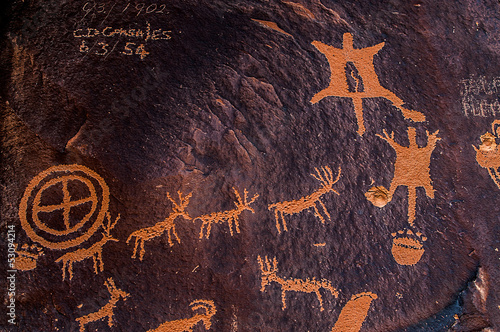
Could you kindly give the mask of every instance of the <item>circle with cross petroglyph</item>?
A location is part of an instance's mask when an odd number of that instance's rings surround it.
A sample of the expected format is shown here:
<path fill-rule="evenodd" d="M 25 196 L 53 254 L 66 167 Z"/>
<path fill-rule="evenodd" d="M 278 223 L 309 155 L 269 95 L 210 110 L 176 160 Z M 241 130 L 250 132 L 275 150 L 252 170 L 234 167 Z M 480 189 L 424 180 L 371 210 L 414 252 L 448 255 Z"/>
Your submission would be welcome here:
<path fill-rule="evenodd" d="M 32 240 L 48 248 L 61 250 L 76 246 L 89 239 L 101 226 L 109 206 L 109 189 L 103 179 L 96 173 L 85 166 L 77 165 L 62 165 L 52 167 L 42 172 L 32 179 L 25 191 L 20 204 L 19 215 L 23 229 Z"/>

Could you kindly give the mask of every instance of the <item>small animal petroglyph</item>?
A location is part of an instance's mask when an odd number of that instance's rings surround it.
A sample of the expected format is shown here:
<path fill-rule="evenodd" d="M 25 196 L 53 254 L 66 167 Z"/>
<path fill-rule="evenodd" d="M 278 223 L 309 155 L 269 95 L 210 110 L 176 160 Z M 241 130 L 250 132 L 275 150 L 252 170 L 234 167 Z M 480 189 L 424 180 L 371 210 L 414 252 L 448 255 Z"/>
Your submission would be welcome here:
<path fill-rule="evenodd" d="M 286 292 L 295 291 L 293 292 L 315 293 L 320 303 L 320 311 L 324 311 L 322 297 L 319 291 L 322 288 L 329 291 L 333 296 L 338 297 L 338 291 L 332 287 L 331 282 L 325 279 L 317 280 L 315 278 L 311 279 L 287 279 L 277 276 L 277 261 L 275 257 L 272 262 L 266 257 L 263 262 L 260 256 L 258 256 L 258 261 L 261 271 L 261 292 L 265 291 L 266 286 L 272 282 L 276 282 L 281 286 L 282 294 L 282 310 L 286 309 Z"/>
<path fill-rule="evenodd" d="M 329 221 L 331 217 L 321 199 L 322 196 L 330 192 L 333 192 L 339 195 L 339 193 L 333 189 L 333 185 L 338 182 L 341 175 L 341 168 L 339 167 L 337 178 L 333 181 L 333 175 L 331 169 L 327 166 L 321 167 L 322 172 L 315 167 L 316 174 L 310 174 L 320 182 L 322 186 L 318 190 L 311 194 L 296 200 L 280 202 L 269 205 L 268 208 L 270 210 L 274 209 L 277 230 L 281 234 L 280 219 L 281 219 L 283 226 L 283 230 L 287 232 L 287 226 L 285 216 L 288 215 L 297 214 L 305 210 L 312 208 L 314 209 L 314 215 L 320 219 L 324 225 L 325 219 L 320 212 L 317 205 L 321 206 L 323 212 Z"/>
<path fill-rule="evenodd" d="M 211 318 L 215 315 L 217 311 L 214 302 L 209 300 L 195 300 L 190 305 L 193 311 L 200 309 L 204 309 L 204 313 L 200 314 L 196 314 L 190 318 L 176 320 L 172 321 L 168 321 L 160 325 L 158 328 L 149 330 L 148 332 L 188 332 L 192 331 L 197 324 L 201 322 L 208 331 L 211 327 Z"/>
<path fill-rule="evenodd" d="M 66 269 L 69 273 L 69 279 L 71 280 L 73 276 L 73 265 L 75 262 L 82 261 L 88 258 L 92 258 L 94 263 L 94 270 L 95 274 L 98 274 L 98 268 L 97 263 L 100 262 L 99 269 L 102 272 L 104 269 L 104 264 L 102 260 L 102 253 L 103 247 L 107 242 L 111 241 L 118 242 L 119 240 L 112 237 L 110 233 L 117 223 L 120 218 L 120 215 L 116 218 L 114 222 L 111 222 L 111 217 L 109 212 L 107 212 L 106 216 L 108 220 L 108 225 L 103 224 L 103 236 L 101 240 L 94 244 L 89 248 L 84 248 L 71 252 L 65 254 L 56 260 L 56 262 L 63 262 L 62 272 L 64 281 L 66 277 Z"/>
<path fill-rule="evenodd" d="M 428 239 L 419 232 L 414 233 L 410 228 L 405 230 L 401 230 L 396 233 L 391 234 L 393 237 L 392 254 L 397 263 L 401 265 L 413 265 L 417 264 L 420 260 L 425 250 L 422 243 Z"/>
<path fill-rule="evenodd" d="M 130 295 L 122 290 L 117 288 L 112 278 L 108 278 L 105 284 L 111 296 L 111 297 L 107 304 L 102 307 L 97 311 L 78 318 L 76 320 L 79 324 L 79 331 L 84 332 L 86 325 L 92 322 L 95 322 L 107 318 L 109 327 L 113 327 L 113 322 L 114 310 L 117 303 L 120 299 L 125 301 Z"/>
<path fill-rule="evenodd" d="M 336 323 L 331 332 L 359 332 L 370 308 L 372 301 L 378 298 L 376 294 L 369 292 L 363 292 L 365 293 L 354 294 L 351 298 L 343 308 Z"/>
<path fill-rule="evenodd" d="M 167 198 L 173 203 L 173 212 L 161 222 L 159 222 L 153 226 L 137 230 L 130 235 L 125 243 L 129 244 L 132 239 L 135 238 L 135 245 L 132 258 L 136 258 L 138 246 L 140 249 L 139 258 L 142 262 L 145 253 L 144 242 L 160 236 L 166 232 L 168 235 L 168 242 L 170 246 L 173 246 L 172 236 L 174 236 L 177 242 L 180 243 L 180 240 L 176 232 L 174 220 L 178 217 L 182 217 L 188 221 L 192 219 L 185 210 L 193 193 L 191 193 L 184 197 L 182 197 L 182 193 L 178 190 L 179 201 L 179 205 L 172 199 L 169 193 L 167 193 Z"/>
<path fill-rule="evenodd" d="M 18 256 L 15 261 L 15 267 L 17 270 L 26 271 L 32 270 L 36 268 L 39 257 L 44 255 L 43 249 L 36 244 L 29 247 L 26 243 L 22 247 L 17 249 L 16 252 Z"/>
<path fill-rule="evenodd" d="M 199 238 L 202 239 L 205 229 L 205 236 L 207 240 L 211 232 L 211 228 L 213 223 L 220 223 L 227 222 L 228 224 L 231 236 L 233 236 L 233 224 L 234 222 L 234 227 L 237 233 L 240 233 L 239 224 L 239 217 L 242 212 L 246 210 L 255 213 L 254 209 L 250 206 L 259 196 L 257 193 L 249 202 L 246 194 L 248 194 L 246 189 L 244 189 L 244 195 L 242 200 L 240 193 L 233 187 L 237 200 L 235 201 L 236 209 L 226 211 L 216 212 L 209 214 L 200 216 L 194 219 L 194 221 L 198 219 L 202 221 L 202 224 Z"/>
<path fill-rule="evenodd" d="M 315 40 L 311 43 L 322 53 L 326 56 L 330 66 L 330 82 L 329 86 L 316 94 L 312 98 L 310 102 L 314 104 L 326 97 L 330 96 L 351 98 L 353 102 L 358 125 L 358 134 L 362 136 L 365 131 L 362 102 L 363 98 L 373 98 L 382 97 L 391 101 L 402 113 L 404 117 L 417 121 L 425 121 L 425 116 L 421 113 L 417 111 L 407 109 L 403 107 L 404 102 L 392 92 L 382 86 L 375 71 L 373 60 L 374 56 L 384 47 L 385 43 L 381 43 L 373 46 L 359 49 L 355 49 L 353 45 L 353 35 L 347 32 L 343 36 L 343 48 L 335 48 Z M 357 70 L 357 74 L 351 74 L 356 83 L 352 92 L 349 89 L 346 71 L 348 62 L 353 63 Z"/>
<path fill-rule="evenodd" d="M 496 126 L 500 125 L 500 120 L 495 120 L 492 124 L 492 132 L 496 134 L 496 136 L 488 132 L 480 137 L 481 141 L 481 145 L 477 148 L 473 146 L 476 152 L 476 160 L 480 166 L 487 169 L 489 174 L 491 178 L 500 190 L 500 175 L 498 171 L 500 167 L 500 150 L 496 140 L 499 136 L 499 131 Z"/>
<path fill-rule="evenodd" d="M 434 191 L 430 175 L 430 169 L 431 155 L 436 147 L 436 143 L 442 138 L 437 137 L 438 131 L 432 134 L 427 133 L 428 139 L 428 144 L 424 147 L 419 147 L 416 142 L 416 129 L 410 126 L 408 133 L 410 143 L 408 147 L 403 146 L 397 143 L 394 139 L 394 134 L 389 135 L 384 129 L 384 135 L 376 135 L 389 143 L 396 153 L 396 158 L 394 174 L 389 191 L 380 186 L 371 188 L 365 195 L 375 206 L 382 207 L 388 202 L 392 200 L 393 195 L 398 186 L 406 186 L 408 189 L 408 222 L 412 227 L 415 219 L 416 201 L 416 187 L 423 187 L 427 196 L 434 199 Z"/>

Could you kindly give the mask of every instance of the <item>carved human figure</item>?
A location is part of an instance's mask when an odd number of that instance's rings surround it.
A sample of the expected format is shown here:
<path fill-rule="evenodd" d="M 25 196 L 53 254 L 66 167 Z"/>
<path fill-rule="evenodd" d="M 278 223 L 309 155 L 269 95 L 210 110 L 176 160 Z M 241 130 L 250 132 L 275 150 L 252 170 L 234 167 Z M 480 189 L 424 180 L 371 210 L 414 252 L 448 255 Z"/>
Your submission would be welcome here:
<path fill-rule="evenodd" d="M 329 86 L 316 94 L 312 98 L 310 102 L 314 104 L 326 97 L 330 96 L 351 98 L 353 102 L 358 125 L 358 134 L 362 136 L 365 131 L 362 101 L 363 98 L 374 98 L 381 97 L 390 100 L 396 107 L 400 109 L 404 117 L 417 121 L 424 121 L 425 117 L 422 113 L 412 110 L 407 109 L 402 106 L 404 102 L 392 92 L 382 86 L 375 71 L 373 60 L 374 56 L 382 49 L 385 43 L 380 43 L 373 46 L 359 49 L 355 49 L 353 45 L 353 35 L 347 32 L 343 36 L 343 43 L 342 48 L 336 48 L 318 41 L 311 42 L 319 51 L 325 55 L 329 63 L 331 73 Z M 357 74 L 350 74 L 355 81 L 354 88 L 355 92 L 349 90 L 348 82 L 346 72 L 346 68 L 349 62 L 353 64 L 357 70 Z"/>
<path fill-rule="evenodd" d="M 500 124 L 500 120 L 495 120 L 492 124 L 492 130 L 495 134 L 496 131 L 496 136 L 488 132 L 480 137 L 481 143 L 477 149 L 474 145 L 473 147 L 476 152 L 476 160 L 478 164 L 482 167 L 487 169 L 490 176 L 500 190 L 500 178 L 498 170 L 500 167 L 500 150 L 496 140 L 499 134 L 498 127 L 496 130 L 496 126 Z"/>

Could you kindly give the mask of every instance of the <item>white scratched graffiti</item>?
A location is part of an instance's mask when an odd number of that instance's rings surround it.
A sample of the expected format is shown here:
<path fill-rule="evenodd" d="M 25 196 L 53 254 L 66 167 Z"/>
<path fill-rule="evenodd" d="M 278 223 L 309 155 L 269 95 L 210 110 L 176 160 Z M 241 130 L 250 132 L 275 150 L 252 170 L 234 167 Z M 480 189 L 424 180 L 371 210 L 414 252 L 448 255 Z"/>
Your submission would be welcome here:
<path fill-rule="evenodd" d="M 464 114 L 468 117 L 472 116 L 487 117 L 500 116 L 500 103 L 499 99 L 500 95 L 499 93 L 500 87 L 500 76 L 492 79 L 488 79 L 483 76 L 466 79 L 461 81 L 461 89 L 462 107 Z"/>

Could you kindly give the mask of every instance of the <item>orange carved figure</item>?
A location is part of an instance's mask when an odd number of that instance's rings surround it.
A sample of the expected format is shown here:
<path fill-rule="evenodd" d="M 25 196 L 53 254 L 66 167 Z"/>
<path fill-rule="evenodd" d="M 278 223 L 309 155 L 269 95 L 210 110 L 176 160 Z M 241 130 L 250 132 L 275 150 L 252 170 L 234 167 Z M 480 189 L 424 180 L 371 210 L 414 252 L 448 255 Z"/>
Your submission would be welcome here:
<path fill-rule="evenodd" d="M 400 186 L 406 186 L 408 189 L 408 220 L 410 225 L 413 225 L 415 219 L 416 201 L 416 187 L 423 187 L 427 196 L 434 199 L 434 191 L 430 175 L 430 166 L 431 156 L 436 146 L 437 141 L 441 139 L 437 137 L 438 131 L 432 134 L 427 133 L 428 141 L 426 147 L 419 147 L 416 142 L 416 129 L 412 127 L 408 128 L 409 143 L 408 147 L 398 144 L 394 139 L 394 134 L 390 135 L 384 130 L 384 135 L 376 135 L 388 142 L 395 151 L 397 156 L 396 158 L 394 175 L 389 192 L 379 189 L 382 187 L 374 187 L 366 194 L 367 198 L 375 205 L 379 207 L 385 206 L 385 202 L 391 201 L 395 190 Z"/>
<path fill-rule="evenodd" d="M 104 264 L 102 260 L 102 253 L 103 247 L 107 242 L 112 241 L 116 242 L 120 241 L 111 236 L 110 231 L 115 227 L 117 223 L 120 218 L 120 215 L 116 218 L 114 222 L 111 222 L 110 212 L 107 212 L 106 216 L 108 220 L 108 225 L 103 224 L 103 228 L 104 232 L 102 234 L 103 236 L 101 240 L 94 244 L 89 248 L 84 248 L 71 252 L 65 254 L 56 260 L 56 262 L 63 262 L 62 272 L 64 281 L 66 277 L 66 269 L 69 273 L 69 279 L 71 280 L 73 276 L 73 265 L 75 262 L 82 261 L 88 258 L 92 258 L 94 263 L 94 270 L 95 274 L 98 274 L 98 268 L 97 264 L 100 263 L 99 268 L 101 272 L 104 270 Z"/>
<path fill-rule="evenodd" d="M 213 223 L 220 223 L 227 222 L 228 224 L 231 236 L 233 236 L 233 224 L 234 222 L 234 227 L 237 233 L 240 233 L 239 224 L 239 217 L 242 212 L 246 210 L 255 213 L 253 209 L 250 205 L 260 196 L 257 194 L 248 202 L 247 193 L 248 195 L 246 188 L 244 191 L 244 195 L 243 200 L 237 190 L 233 187 L 237 200 L 235 201 L 236 209 L 226 211 L 216 212 L 209 214 L 200 216 L 196 218 L 202 221 L 202 224 L 199 239 L 203 238 L 204 231 L 205 229 L 205 236 L 208 240 L 211 232 L 211 228 Z"/>
<path fill-rule="evenodd" d="M 76 320 L 79 324 L 79 332 L 85 332 L 85 326 L 91 322 L 95 322 L 107 318 L 109 327 L 113 327 L 113 322 L 114 310 L 118 301 L 121 300 L 126 300 L 130 295 L 122 290 L 117 288 L 112 278 L 108 278 L 105 284 L 111 296 L 111 297 L 107 304 L 102 307 L 97 311 L 78 318 Z"/>
<path fill-rule="evenodd" d="M 168 321 L 160 325 L 158 328 L 149 330 L 148 332 L 189 332 L 193 331 L 194 327 L 201 322 L 208 331 L 211 327 L 211 321 L 212 317 L 216 314 L 216 309 L 213 301 L 207 300 L 196 300 L 191 303 L 192 309 L 194 311 L 199 309 L 203 309 L 204 313 L 200 314 L 196 314 L 189 318 L 176 320 L 172 321 Z"/>
<path fill-rule="evenodd" d="M 498 145 L 495 140 L 499 138 L 500 131 L 496 126 L 500 125 L 500 120 L 495 120 L 492 124 L 492 132 L 496 134 L 486 133 L 480 137 L 481 141 L 481 145 L 477 148 L 473 146 L 476 152 L 476 160 L 480 166 L 487 169 L 489 174 L 491 178 L 500 190 L 500 175 L 498 170 L 500 167 L 500 150 Z"/>
<path fill-rule="evenodd" d="M 276 282 L 281 286 L 282 294 L 282 310 L 286 309 L 286 292 L 295 291 L 293 292 L 315 293 L 320 303 L 320 311 L 324 311 L 322 297 L 319 291 L 322 288 L 329 291 L 333 296 L 338 297 L 338 292 L 327 279 L 316 280 L 315 278 L 311 279 L 287 279 L 277 276 L 277 261 L 275 257 L 272 262 L 267 258 L 266 256 L 264 262 L 259 255 L 258 260 L 261 272 L 261 292 L 265 291 L 266 286 L 272 282 Z"/>
<path fill-rule="evenodd" d="M 364 98 L 376 98 L 381 97 L 390 100 L 402 113 L 404 117 L 416 121 L 425 121 L 425 117 L 422 113 L 412 110 L 407 109 L 402 106 L 404 102 L 392 92 L 382 86 L 375 71 L 373 60 L 374 56 L 382 49 L 385 43 L 381 43 L 374 46 L 359 49 L 355 49 L 353 45 L 353 35 L 347 32 L 343 36 L 343 44 L 341 49 L 316 41 L 311 42 L 319 51 L 325 55 L 329 63 L 331 73 L 329 86 L 312 97 L 311 102 L 314 104 L 326 97 L 330 96 L 351 98 L 353 102 L 358 125 L 358 134 L 362 136 L 365 131 L 362 102 Z M 350 91 L 349 88 L 346 73 L 346 68 L 348 63 L 352 63 L 357 68 L 357 74 L 351 74 L 355 82 L 354 91 Z"/>
<path fill-rule="evenodd" d="M 369 292 L 364 293 L 356 294 L 352 296 L 352 297 L 343 308 L 336 323 L 331 332 L 359 332 L 370 308 L 372 301 L 378 298 L 376 294 Z"/>
<path fill-rule="evenodd" d="M 39 246 L 33 245 L 29 248 L 27 244 L 23 244 L 22 248 L 17 247 L 16 253 L 18 256 L 15 261 L 15 267 L 17 270 L 26 271 L 32 270 L 36 268 L 39 257 L 44 255 L 43 250 Z"/>
<path fill-rule="evenodd" d="M 405 230 L 401 230 L 396 233 L 392 233 L 393 239 L 393 243 L 391 251 L 394 258 L 397 263 L 401 265 L 413 265 L 417 264 L 420 260 L 425 251 L 423 243 L 428 239 L 419 232 L 414 233 L 410 228 Z"/>
<path fill-rule="evenodd" d="M 180 240 L 176 232 L 174 222 L 178 217 L 182 217 L 188 221 L 192 219 L 185 210 L 193 193 L 191 193 L 182 198 L 182 194 L 179 190 L 178 193 L 180 203 L 178 205 L 171 197 L 169 193 L 167 193 L 167 198 L 173 203 L 173 212 L 161 222 L 159 222 L 153 226 L 137 230 L 130 235 L 127 240 L 127 245 L 135 237 L 135 245 L 132 258 L 136 258 L 138 246 L 140 249 L 139 259 L 142 260 L 145 253 L 144 245 L 145 241 L 148 241 L 154 238 L 158 237 L 167 232 L 168 236 L 168 242 L 170 246 L 173 246 L 172 236 L 174 236 L 177 242 L 180 243 Z"/>
<path fill-rule="evenodd" d="M 322 196 L 330 192 L 333 192 L 339 195 L 339 193 L 333 189 L 333 185 L 338 182 L 341 174 L 341 168 L 339 167 L 337 178 L 333 181 L 333 174 L 331 169 L 327 166 L 321 168 L 323 174 L 315 167 L 316 174 L 310 174 L 323 185 L 313 193 L 297 200 L 280 202 L 269 205 L 268 208 L 270 210 L 274 209 L 277 230 L 281 234 L 280 219 L 282 222 L 284 231 L 287 231 L 287 226 L 285 216 L 288 215 L 297 214 L 305 210 L 312 208 L 314 209 L 314 215 L 320 219 L 324 225 L 325 219 L 321 214 L 318 205 L 320 206 L 327 219 L 330 220 L 330 214 L 321 200 Z"/>

